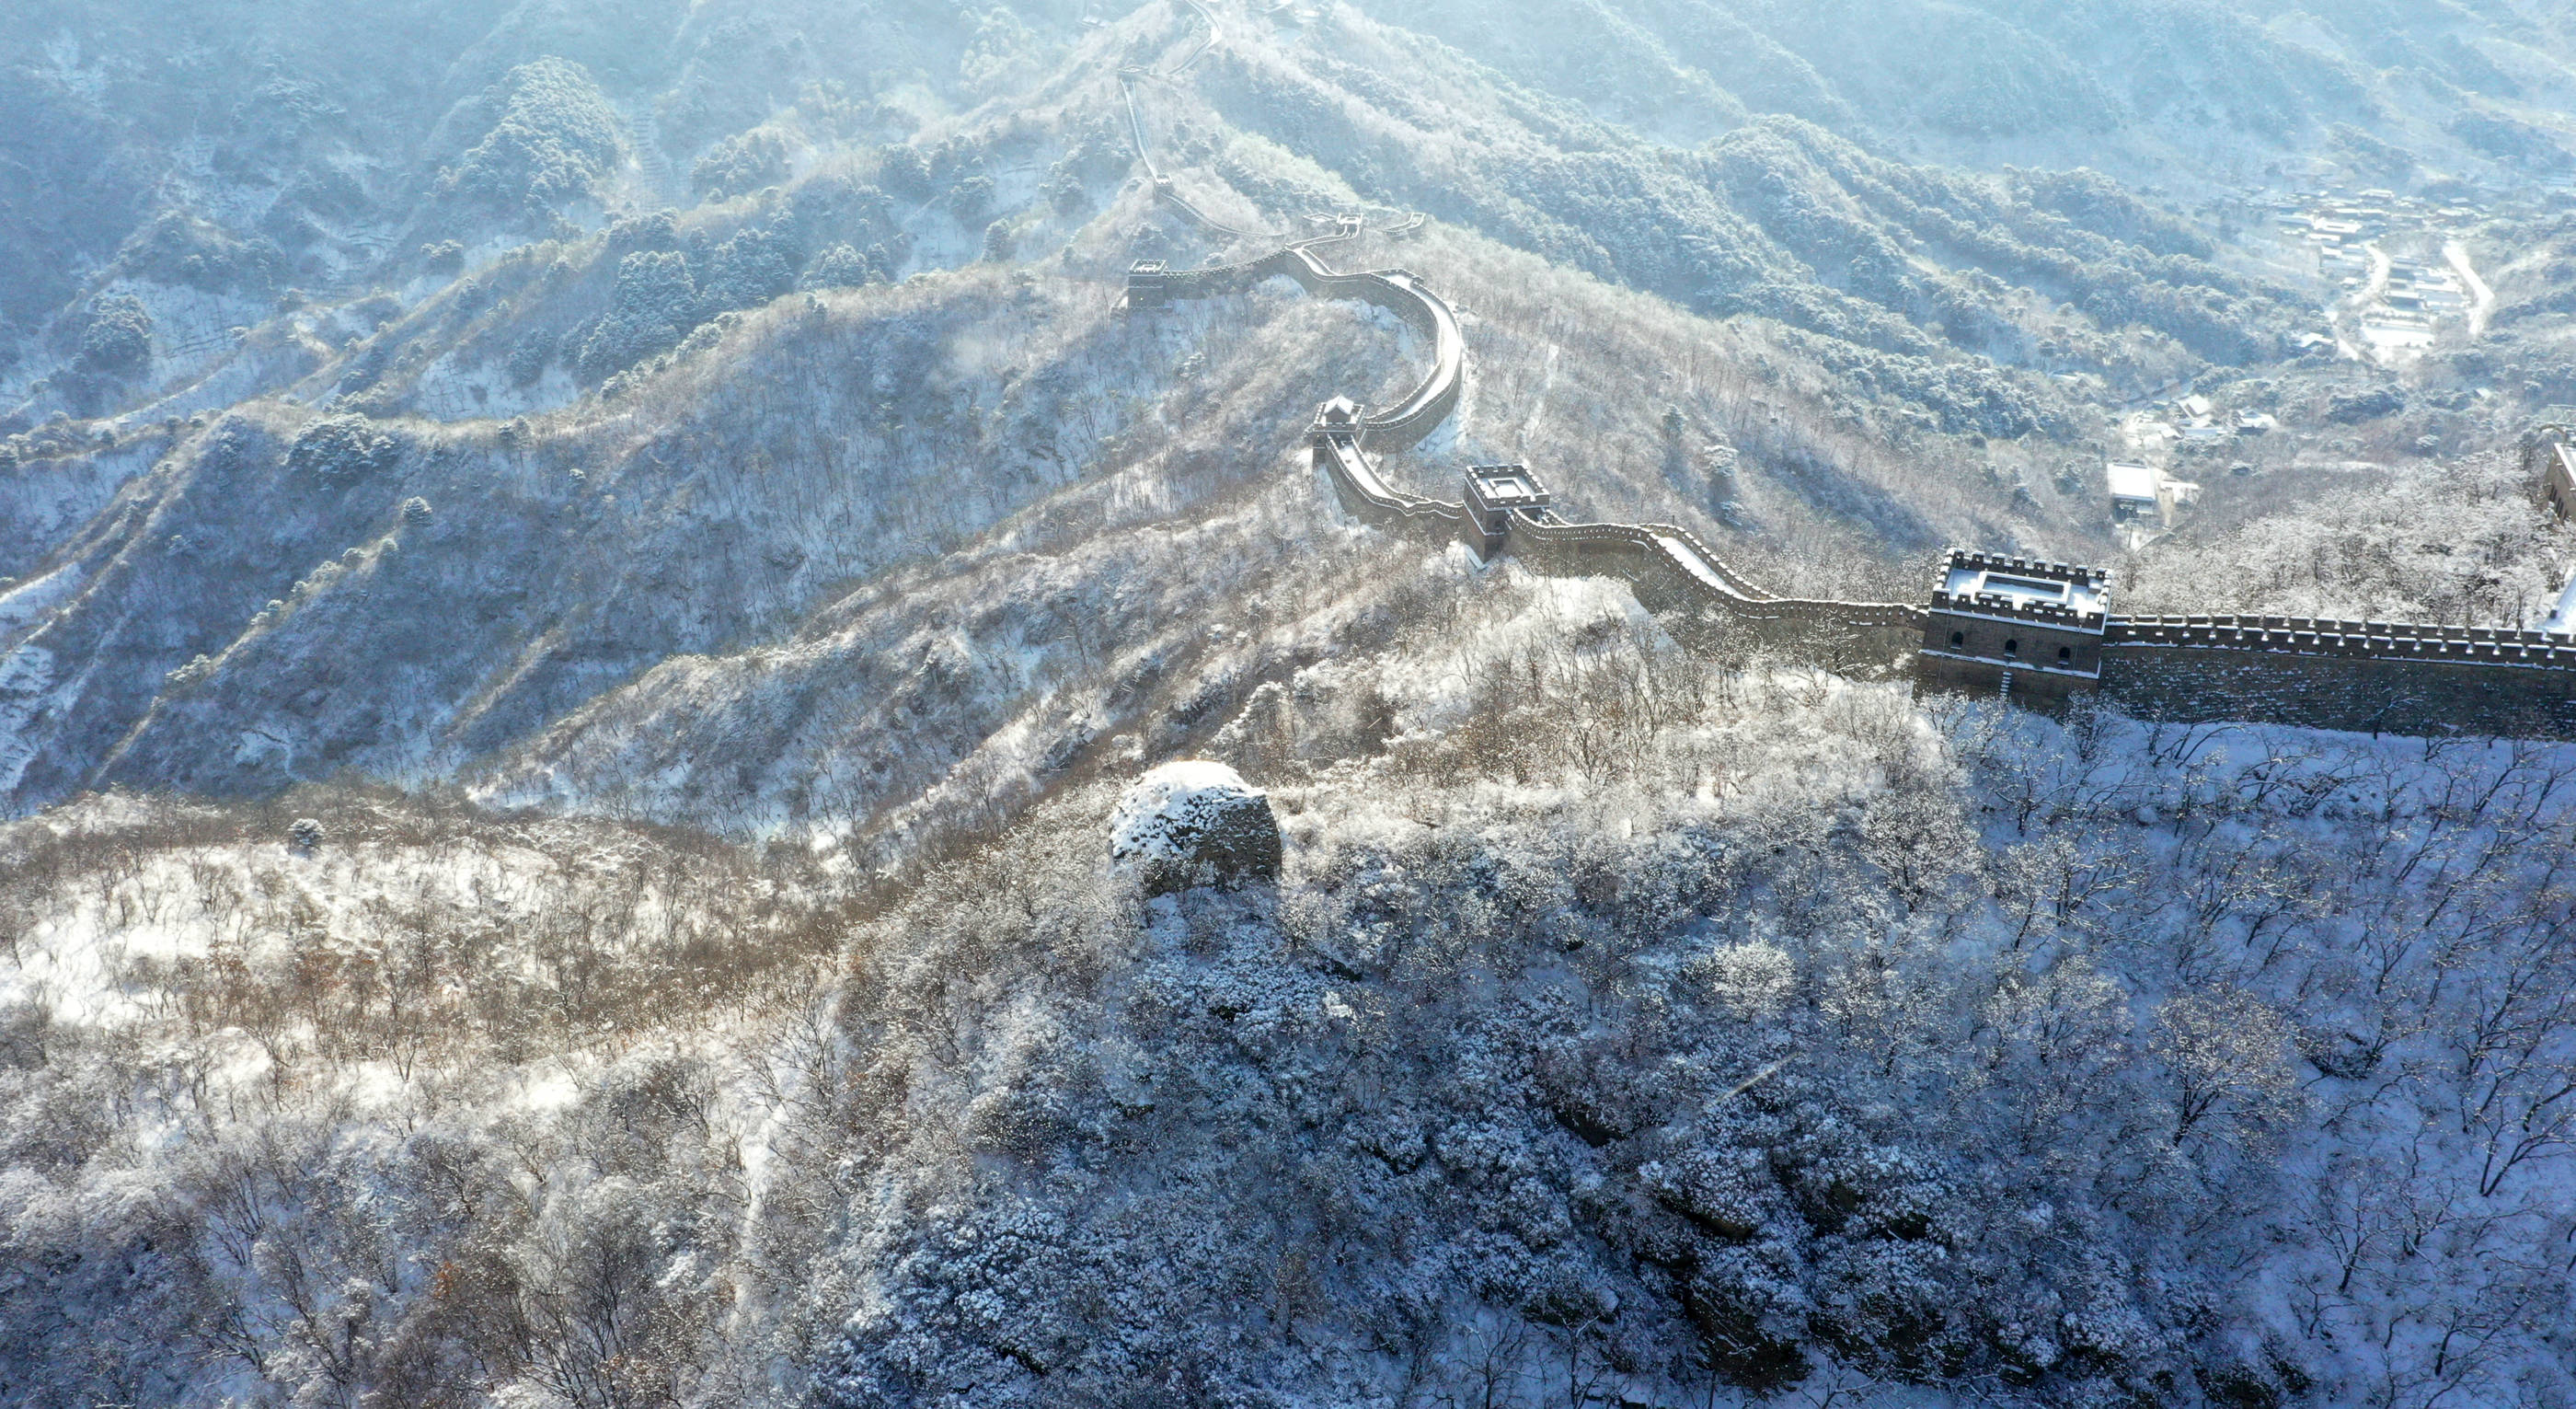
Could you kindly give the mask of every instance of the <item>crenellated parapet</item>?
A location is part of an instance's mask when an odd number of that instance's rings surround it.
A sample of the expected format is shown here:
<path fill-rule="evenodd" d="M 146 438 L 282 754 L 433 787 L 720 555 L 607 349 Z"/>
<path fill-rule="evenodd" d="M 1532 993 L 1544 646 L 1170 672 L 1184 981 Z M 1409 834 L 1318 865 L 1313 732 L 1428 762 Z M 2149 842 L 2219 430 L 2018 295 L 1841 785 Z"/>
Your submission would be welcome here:
<path fill-rule="evenodd" d="M 1955 549 L 1931 588 L 1930 605 L 1933 611 L 1972 614 L 2072 629 L 2100 630 L 2108 597 L 2108 572 L 2078 565 Z"/>
<path fill-rule="evenodd" d="M 1242 294 L 1275 277 L 1287 277 L 1316 297 L 1352 299 L 1391 311 L 1430 343 L 1431 365 L 1422 380 L 1404 400 L 1365 420 L 1358 434 L 1370 449 L 1383 452 L 1410 448 L 1454 412 L 1463 382 L 1465 357 L 1463 333 L 1449 304 L 1403 270 L 1344 273 L 1331 269 L 1303 243 L 1245 262 L 1176 271 L 1156 261 L 1141 261 L 1129 272 L 1127 308 L 1140 312 L 1175 300 Z"/>
<path fill-rule="evenodd" d="M 1328 233 L 1245 261 L 1175 271 L 1162 261 L 1138 261 L 1127 275 L 1126 307 L 1141 312 L 1184 299 L 1242 294 L 1283 276 L 1316 297 L 1355 299 L 1393 312 L 1428 343 L 1432 365 L 1407 397 L 1383 409 L 1338 396 L 1321 404 L 1305 432 L 1311 460 L 1350 516 L 1438 549 L 1462 543 L 1487 562 L 1507 552 L 1537 572 L 1620 577 L 1685 639 L 1732 649 L 1747 641 L 1844 668 L 1908 661 L 1917 682 L 2053 709 L 2097 692 L 2137 718 L 2192 722 L 2236 720 L 2420 734 L 2449 731 L 2576 740 L 2576 638 L 2529 630 L 2270 616 L 2114 616 L 2109 572 L 2077 564 L 1964 549 L 1950 552 L 1922 605 L 1778 597 L 1743 577 L 1686 528 L 1667 524 L 1569 523 L 1557 515 L 1551 494 L 1528 465 L 1472 466 L 1456 502 L 1396 490 L 1371 456 L 1415 445 L 1455 412 L 1464 382 L 1464 341 L 1454 310 L 1408 269 L 1336 272 L 1313 249 L 1358 235 L 1362 222 L 1341 216 Z M 2576 512 L 2576 412 L 2534 430 L 2526 452 L 2564 469 L 2560 511 Z M 1155 196 L 1217 234 L 1249 239 L 1191 206 L 1147 160 Z M 1130 118 L 1142 156 L 1143 128 L 1129 83 Z"/>
<path fill-rule="evenodd" d="M 1966 596 L 1935 589 L 1928 605 L 1931 611 L 1969 614 L 2074 629 L 2092 629 L 2098 632 L 2104 618 L 2104 613 L 2014 597 L 2007 594 L 1989 593 Z"/>
<path fill-rule="evenodd" d="M 2104 696 L 2135 717 L 2182 722 L 2251 721 L 2343 730 L 2423 735 L 2455 734 L 2576 739 L 2576 641 L 2536 631 L 2274 616 L 2161 616 L 2113 619 L 2107 633 L 2101 689 Z"/>
<path fill-rule="evenodd" d="M 2113 617 L 2108 624 L 2107 642 L 2124 647 L 2166 647 L 2327 656 L 2576 669 L 2576 640 L 2531 629 L 2469 627 L 2278 616 L 2191 616 Z"/>
<path fill-rule="evenodd" d="M 1954 549 L 1934 582 L 1919 649 L 1918 674 L 1930 684 L 2026 700 L 2061 702 L 2099 685 L 2111 584 L 2108 572 L 2075 564 Z"/>

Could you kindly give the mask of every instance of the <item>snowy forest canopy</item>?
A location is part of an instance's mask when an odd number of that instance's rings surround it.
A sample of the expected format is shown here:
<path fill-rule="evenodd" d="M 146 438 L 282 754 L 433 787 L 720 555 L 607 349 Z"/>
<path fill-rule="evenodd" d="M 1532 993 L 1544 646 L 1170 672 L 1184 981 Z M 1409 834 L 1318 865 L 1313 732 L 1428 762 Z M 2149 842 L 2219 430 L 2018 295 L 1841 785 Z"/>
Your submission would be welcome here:
<path fill-rule="evenodd" d="M 1405 490 L 1453 497 L 1464 464 L 1527 463 L 1571 519 L 1678 524 L 1781 593 L 1914 602 L 1948 543 L 2104 565 L 2124 608 L 2533 625 L 2569 583 L 2576 540 L 2535 501 L 2519 437 L 2576 386 L 2576 18 L 2548 2 L 1437 0 L 820 4 L 818 0 L 31 0 L 0 13 L 0 1400 L 23 1405 L 882 1406 L 2569 1405 L 2576 1069 L 2567 747 L 2017 713 L 1657 619 L 1622 585 L 1430 551 L 1350 521 L 1295 448 L 1323 397 L 1401 398 L 1425 353 L 1394 319 L 1278 286 L 1132 318 L 1116 302 L 1132 263 L 1240 260 L 1351 211 L 1372 227 L 1335 259 L 1414 271 L 1460 310 L 1472 371 L 1454 417 L 1383 472 Z M 1180 758 L 1226 764 L 1277 824 L 1202 888 L 1113 862 L 1110 820 L 1135 779 Z M 2198 498 L 2152 530 L 2110 519 L 2103 463 L 2135 454 Z M 2461 298 L 2389 344 L 2399 266 Z M 1138 139 L 1210 221 L 1156 200 Z"/>

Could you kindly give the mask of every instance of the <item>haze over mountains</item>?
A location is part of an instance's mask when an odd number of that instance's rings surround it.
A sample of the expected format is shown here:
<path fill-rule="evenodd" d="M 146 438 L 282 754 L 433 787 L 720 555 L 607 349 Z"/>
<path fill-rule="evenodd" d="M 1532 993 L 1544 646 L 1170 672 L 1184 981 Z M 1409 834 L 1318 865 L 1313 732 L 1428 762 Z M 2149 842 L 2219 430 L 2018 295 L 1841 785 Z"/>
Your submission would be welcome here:
<path fill-rule="evenodd" d="M 2518 439 L 2576 383 L 2576 13 L 2542 0 L 2090 0 L 917 4 L 38 0 L 0 13 L 0 927 L 6 940 L 0 1395 L 24 1403 L 1798 1403 L 1898 1387 L 1928 1403 L 2563 1403 L 2569 1070 L 2563 747 L 2032 719 L 1915 695 L 1885 670 L 1687 646 L 1619 586 L 1423 551 L 1345 516 L 1298 440 L 1326 396 L 1401 397 L 1426 350 L 1392 317 L 1280 284 L 1141 317 L 1118 306 L 1130 264 L 1245 259 L 1362 214 L 1337 266 L 1408 268 L 1461 310 L 1470 368 L 1458 413 L 1386 474 L 1446 497 L 1468 463 L 1527 462 L 1570 518 L 1679 524 L 1776 592 L 1914 602 L 1950 543 L 2111 566 L 2124 605 L 2524 626 L 2549 613 L 2576 553 L 2525 483 Z M 1278 886 L 1146 899 L 1104 864 L 1109 803 L 1145 767 L 1204 755 L 1271 790 L 1289 845 Z M 2103 467 L 2135 458 L 2186 493 L 2154 524 L 2113 521 Z M 1241 240 L 1157 202 L 1136 139 L 1190 202 Z M 2392 312 L 2397 288 L 2459 291 L 2456 311 Z"/>
<path fill-rule="evenodd" d="M 1133 254 L 1205 248 L 1138 205 L 1110 71 L 1204 36 L 1193 14 L 895 13 L 855 21 L 779 7 L 452 7 L 391 15 L 86 7 L 21 13 L 20 165 L 59 173 L 15 204 L 2 290 L 22 427 L 71 413 L 80 429 L 17 443 L 10 617 L 42 638 L 15 665 L 14 788 L 29 802 L 107 780 L 261 786 L 351 765 L 423 781 L 492 766 L 551 727 L 561 747 L 669 692 L 617 688 L 664 659 L 780 642 L 862 582 L 1171 450 L 1266 443 L 1329 373 L 1250 336 L 1231 373 L 1180 357 L 1090 357 L 1108 330 L 1102 279 Z M 1605 463 L 1566 486 L 1592 514 L 1761 531 L 1737 551 L 1793 588 L 1822 591 L 1952 539 L 2102 555 L 2091 452 L 2113 406 L 2213 365 L 2256 373 L 2318 325 L 2311 283 L 2103 176 L 1993 166 L 2043 156 L 2207 192 L 2344 155 L 2362 131 L 2421 176 L 2527 186 L 2571 159 L 2543 122 L 2567 80 L 2545 12 L 2304 20 L 2211 9 L 1895 7 L 1865 27 L 1821 9 L 1620 11 L 1516 7 L 1481 25 L 1428 8 L 1282 27 L 1248 16 L 1153 107 L 1202 200 L 1260 226 L 1363 200 L 1431 212 L 1438 231 L 1414 259 L 1477 314 L 1479 392 L 1458 433 L 1467 454 Z M 416 535 L 497 549 L 431 557 L 354 611 L 291 589 L 392 530 L 412 497 L 438 515 Z M 1631 292 L 1734 326 L 1761 351 L 1705 354 L 1610 310 Z M 232 678 L 266 656 L 404 684 L 346 715 L 355 692 Z M 1121 432 L 1129 412 L 1178 389 L 1224 416 L 1158 444 Z M 350 464 L 291 453 L 312 418 L 300 408 L 379 418 Z M 1661 443 L 1664 409 L 1685 412 L 1685 459 L 1732 435 L 1748 472 L 1726 487 Z M 2524 335 L 2513 363 L 2555 397 L 2571 368 L 2553 337 Z M 946 267 L 953 281 L 864 299 L 827 292 Z M 711 468 L 768 462 L 799 473 L 708 484 Z M 311 696 L 306 720 L 257 719 L 275 699 Z M 1230 455 L 1246 480 L 1277 487 L 1272 465 Z M 114 336 L 133 304 L 146 326 L 136 350 Z M 1275 384 L 1256 411 L 1240 380 Z"/>

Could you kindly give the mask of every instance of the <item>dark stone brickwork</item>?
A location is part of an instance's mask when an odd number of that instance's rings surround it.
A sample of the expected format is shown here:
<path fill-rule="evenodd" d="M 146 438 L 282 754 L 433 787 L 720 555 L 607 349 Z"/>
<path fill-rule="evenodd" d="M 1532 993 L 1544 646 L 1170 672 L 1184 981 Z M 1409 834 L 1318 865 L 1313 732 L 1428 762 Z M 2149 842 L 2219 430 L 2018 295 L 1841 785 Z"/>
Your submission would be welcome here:
<path fill-rule="evenodd" d="M 2557 666 L 2303 655 L 2235 649 L 2114 643 L 2105 647 L 2102 692 L 2124 712 L 2141 719 L 2181 722 L 2273 722 L 2336 730 L 2424 735 L 2453 733 L 2576 740 L 2576 671 Z"/>

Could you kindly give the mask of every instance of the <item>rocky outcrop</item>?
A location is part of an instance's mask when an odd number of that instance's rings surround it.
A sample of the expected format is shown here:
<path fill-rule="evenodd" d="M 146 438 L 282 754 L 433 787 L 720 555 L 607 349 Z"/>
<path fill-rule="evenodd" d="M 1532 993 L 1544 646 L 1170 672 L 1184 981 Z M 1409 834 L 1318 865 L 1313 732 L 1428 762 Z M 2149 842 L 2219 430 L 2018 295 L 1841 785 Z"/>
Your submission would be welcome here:
<path fill-rule="evenodd" d="M 1123 794 L 1112 814 L 1110 850 L 1114 864 L 1134 871 L 1149 896 L 1200 886 L 1276 881 L 1282 861 L 1281 833 L 1267 797 L 1223 764 L 1189 759 L 1155 767 Z"/>

